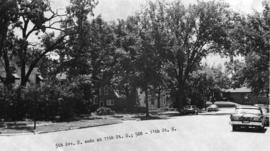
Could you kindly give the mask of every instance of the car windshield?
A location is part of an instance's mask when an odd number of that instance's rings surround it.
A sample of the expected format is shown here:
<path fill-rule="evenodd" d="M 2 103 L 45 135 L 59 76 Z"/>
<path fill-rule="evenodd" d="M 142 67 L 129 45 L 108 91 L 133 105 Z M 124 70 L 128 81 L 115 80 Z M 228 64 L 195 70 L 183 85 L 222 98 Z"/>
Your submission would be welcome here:
<path fill-rule="evenodd" d="M 211 108 L 216 108 L 218 106 L 216 105 L 210 105 Z"/>
<path fill-rule="evenodd" d="M 245 108 L 239 108 L 241 109 L 236 109 L 236 113 L 241 114 L 261 114 L 261 111 L 259 109 Z"/>
<path fill-rule="evenodd" d="M 187 106 L 184 108 L 189 109 L 193 109 L 193 106 Z"/>

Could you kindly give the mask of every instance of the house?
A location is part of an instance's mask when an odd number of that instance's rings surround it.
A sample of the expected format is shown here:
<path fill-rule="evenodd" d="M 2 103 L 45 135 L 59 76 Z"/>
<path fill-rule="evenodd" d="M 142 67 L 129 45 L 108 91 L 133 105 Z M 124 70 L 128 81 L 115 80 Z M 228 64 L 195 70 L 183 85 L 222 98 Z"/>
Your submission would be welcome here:
<path fill-rule="evenodd" d="M 144 111 L 146 106 L 145 101 L 145 96 L 144 92 L 141 91 L 141 89 L 137 89 L 135 88 L 129 92 L 131 94 L 125 95 L 121 94 L 118 90 L 114 89 L 113 87 L 109 85 L 104 85 L 106 86 L 101 87 L 93 93 L 91 100 L 92 104 L 92 109 L 90 110 L 95 110 L 99 108 L 100 107 L 108 107 L 116 111 L 121 111 L 140 112 Z M 148 93 L 149 107 L 150 110 L 163 109 L 168 108 L 172 103 L 171 104 L 171 99 L 169 91 L 161 91 L 160 94 L 152 90 Z M 67 78 L 66 73 L 60 73 L 56 75 L 56 78 L 61 81 L 62 80 L 66 80 Z"/>
<path fill-rule="evenodd" d="M 145 93 L 139 89 L 135 89 L 135 93 L 131 94 L 130 93 L 130 97 L 128 97 L 124 95 L 120 95 L 116 89 L 115 91 L 112 87 L 106 86 L 99 90 L 99 100 L 97 96 L 93 102 L 100 107 L 103 106 L 109 107 L 116 111 L 129 111 L 134 112 L 132 111 L 139 112 L 144 112 L 145 106 L 146 108 L 145 97 Z M 169 91 L 160 91 L 160 93 L 157 93 L 157 92 L 153 90 L 149 90 L 148 97 L 149 105 L 149 109 L 150 111 L 163 110 L 167 109 L 172 103 L 171 104 L 171 99 Z"/>
<path fill-rule="evenodd" d="M 109 86 L 105 86 L 99 89 L 99 95 L 95 96 L 93 100 L 93 105 L 97 106 L 96 107 L 96 108 L 104 106 L 107 107 L 111 108 L 116 111 L 123 111 L 126 107 L 126 97 L 124 95 L 120 95 L 118 91 Z"/>
<path fill-rule="evenodd" d="M 145 111 L 140 109 L 143 109 L 146 107 L 145 98 L 145 93 L 140 90 L 142 89 L 135 89 L 135 93 L 130 94 L 130 96 L 128 97 L 124 95 L 120 95 L 118 91 L 109 86 L 106 86 L 99 89 L 99 95 L 94 98 L 93 103 L 95 105 L 99 107 L 103 106 L 111 108 L 116 111 L 140 111 L 138 112 Z M 150 111 L 161 110 L 163 110 L 169 107 L 172 103 L 171 104 L 171 99 L 169 91 L 160 91 L 160 94 L 153 90 L 150 90 L 148 94 L 149 108 Z"/>
<path fill-rule="evenodd" d="M 96 110 L 100 107 L 108 107 L 116 111 L 123 111 L 126 107 L 126 98 L 124 95 L 120 95 L 120 93 L 109 85 L 107 85 L 100 87 L 101 88 L 91 90 L 91 96 L 90 100 L 91 102 L 91 110 L 95 111 Z M 68 78 L 67 73 L 65 72 L 61 72 L 56 75 L 56 79 L 60 80 L 58 81 L 65 83 Z M 91 80 L 91 75 L 82 75 L 85 77 L 90 80 Z"/>
<path fill-rule="evenodd" d="M 158 110 L 162 110 L 167 108 L 172 105 L 172 103 L 170 93 L 168 90 L 163 90 L 159 93 L 155 91 L 150 89 L 148 93 L 148 97 L 149 109 L 151 111 Z M 145 97 L 146 97 L 145 93 L 140 89 L 138 89 L 138 106 L 142 107 L 146 107 Z"/>
<path fill-rule="evenodd" d="M 255 95 L 250 88 L 246 87 L 242 87 L 240 88 L 222 89 L 222 96 L 228 99 L 233 102 L 246 105 L 263 104 L 269 104 L 269 100 L 266 94 Z"/>
<path fill-rule="evenodd" d="M 10 66 L 12 70 L 13 82 L 13 88 L 17 88 L 20 84 L 21 80 L 21 69 L 19 65 L 16 63 L 18 62 L 15 57 L 14 59 L 10 60 Z M 36 85 L 34 84 L 40 85 L 44 79 L 41 75 L 38 68 L 34 68 L 31 73 L 29 77 L 27 85 Z M 3 79 L 4 78 L 6 77 L 6 73 L 5 68 L 3 62 L 0 62 L 0 75 Z M 26 64 L 26 72 L 27 72 L 29 68 Z M 0 82 L 0 86 L 1 85 L 4 83 Z"/>

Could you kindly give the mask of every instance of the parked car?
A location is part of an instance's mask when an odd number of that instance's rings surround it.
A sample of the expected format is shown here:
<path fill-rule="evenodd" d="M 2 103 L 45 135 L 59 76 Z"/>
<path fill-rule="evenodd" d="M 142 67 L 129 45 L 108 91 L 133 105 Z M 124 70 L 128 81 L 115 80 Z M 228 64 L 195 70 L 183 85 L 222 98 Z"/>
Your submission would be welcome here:
<path fill-rule="evenodd" d="M 181 111 L 182 114 L 196 114 L 197 115 L 199 111 L 199 109 L 194 105 L 187 105 L 186 107 L 185 105 Z"/>
<path fill-rule="evenodd" d="M 213 105 L 208 106 L 206 110 L 207 112 L 211 112 L 214 111 L 215 112 L 219 110 L 218 106 L 215 104 L 211 104 Z"/>
<path fill-rule="evenodd" d="M 219 108 L 226 107 L 224 108 L 231 107 L 236 107 L 237 105 L 241 105 L 234 102 L 226 101 L 215 101 L 214 104 L 216 104 Z"/>
<path fill-rule="evenodd" d="M 268 127 L 269 127 L 269 114 L 270 116 L 269 111 L 269 105 L 261 104 L 254 104 L 254 106 L 260 107 L 262 111 L 264 116 L 265 116 L 265 126 Z"/>
<path fill-rule="evenodd" d="M 233 132 L 241 128 L 253 128 L 264 129 L 266 123 L 266 119 L 260 107 L 252 106 L 247 106 L 241 105 L 243 106 L 237 106 L 235 110 L 235 113 L 231 114 L 230 118 L 231 120 L 230 124 L 231 124 Z"/>
<path fill-rule="evenodd" d="M 260 107 L 265 109 L 266 112 L 269 113 L 269 105 L 265 104 L 254 104 L 254 106 Z"/>
<path fill-rule="evenodd" d="M 268 109 L 262 108 L 261 108 L 264 116 L 265 118 L 265 126 L 268 127 L 269 127 L 269 115 L 270 115 L 268 111 L 266 110 Z"/>

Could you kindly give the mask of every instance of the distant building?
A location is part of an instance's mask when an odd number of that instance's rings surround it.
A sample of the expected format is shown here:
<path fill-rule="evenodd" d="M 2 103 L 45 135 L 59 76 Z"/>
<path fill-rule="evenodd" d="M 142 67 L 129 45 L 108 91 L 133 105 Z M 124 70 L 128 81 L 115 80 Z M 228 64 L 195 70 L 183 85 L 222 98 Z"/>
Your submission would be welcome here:
<path fill-rule="evenodd" d="M 238 88 L 232 89 L 234 88 L 228 89 L 222 89 L 222 96 L 236 103 L 248 105 L 259 104 L 269 104 L 269 100 L 266 94 L 255 95 L 250 88 L 244 87 L 240 87 L 242 88 Z"/>

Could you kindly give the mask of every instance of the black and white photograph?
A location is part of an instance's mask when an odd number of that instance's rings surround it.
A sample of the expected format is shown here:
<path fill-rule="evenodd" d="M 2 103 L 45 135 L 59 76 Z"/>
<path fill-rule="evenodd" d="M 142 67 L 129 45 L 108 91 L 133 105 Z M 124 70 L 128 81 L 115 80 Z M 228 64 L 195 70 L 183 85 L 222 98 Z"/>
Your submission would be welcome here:
<path fill-rule="evenodd" d="M 270 0 L 0 0 L 0 151 L 7 151 L 270 151 L 269 109 L 270 31 Z"/>

